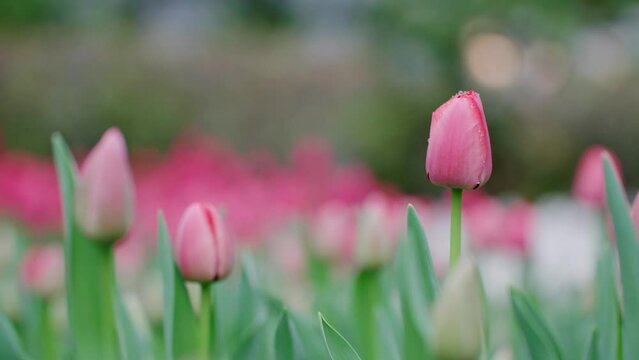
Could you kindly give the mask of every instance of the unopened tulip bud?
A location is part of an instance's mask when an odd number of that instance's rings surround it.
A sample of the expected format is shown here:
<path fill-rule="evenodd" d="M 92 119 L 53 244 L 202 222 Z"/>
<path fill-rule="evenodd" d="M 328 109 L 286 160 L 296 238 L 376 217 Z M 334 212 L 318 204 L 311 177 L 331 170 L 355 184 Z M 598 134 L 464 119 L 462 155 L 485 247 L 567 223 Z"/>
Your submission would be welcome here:
<path fill-rule="evenodd" d="M 579 161 L 576 172 L 572 188 L 573 194 L 577 199 L 587 204 L 597 207 L 603 207 L 605 203 L 605 188 L 604 171 L 602 162 L 602 158 L 606 153 L 611 158 L 614 169 L 621 180 L 620 162 L 615 154 L 605 147 L 599 145 L 595 145 L 588 148 L 583 154 Z"/>
<path fill-rule="evenodd" d="M 226 230 L 225 225 L 218 211 L 212 205 L 201 203 L 196 203 L 189 206 L 185 211 L 180 221 L 176 239 L 173 244 L 177 264 L 183 276 L 187 280 L 202 282 L 209 282 L 224 278 L 229 274 L 234 263 L 234 245 Z"/>
<path fill-rule="evenodd" d="M 460 92 L 438 108 L 432 115 L 431 125 L 426 158 L 426 173 L 428 178 L 432 183 L 450 188 L 467 189 L 476 189 L 484 185 L 490 177 L 492 170 L 492 163 L 491 148 L 487 125 L 479 93 L 472 91 Z"/>
<path fill-rule="evenodd" d="M 478 357 L 481 351 L 483 316 L 483 305 L 481 279 L 477 266 L 469 260 L 461 260 L 446 280 L 442 290 L 434 306 L 433 319 L 435 327 L 434 338 L 435 349 L 439 359 L 473 359 Z"/>
<path fill-rule="evenodd" d="M 20 265 L 20 275 L 23 285 L 30 291 L 43 297 L 50 297 L 63 289 L 64 283 L 64 259 L 62 250 L 59 246 L 53 245 L 34 245 L 26 251 Z"/>
<path fill-rule="evenodd" d="M 397 213 L 393 213 L 393 209 L 381 195 L 375 194 L 368 197 L 364 203 L 358 219 L 358 229 L 355 252 L 355 259 L 356 265 L 362 268 L 377 268 L 387 263 L 394 255 L 399 234 L 396 224 Z"/>
<path fill-rule="evenodd" d="M 132 220 L 134 208 L 134 183 L 128 160 L 126 143 L 120 131 L 115 128 L 111 128 L 104 134 L 99 142 L 88 155 L 81 168 L 76 189 L 76 216 L 79 225 L 86 235 L 93 239 L 101 241 L 114 241 L 120 238 L 127 232 Z"/>

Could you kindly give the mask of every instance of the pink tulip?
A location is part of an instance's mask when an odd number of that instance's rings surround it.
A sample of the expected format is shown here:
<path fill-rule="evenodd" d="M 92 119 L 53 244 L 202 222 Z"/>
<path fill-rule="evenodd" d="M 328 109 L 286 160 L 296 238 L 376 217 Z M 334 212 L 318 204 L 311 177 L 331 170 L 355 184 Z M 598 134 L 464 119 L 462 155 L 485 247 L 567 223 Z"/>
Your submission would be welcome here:
<path fill-rule="evenodd" d="M 61 291 L 64 285 L 64 261 L 62 249 L 58 246 L 54 245 L 34 245 L 25 252 L 20 267 L 20 273 L 22 282 L 25 287 L 34 293 L 44 297 L 49 297 Z"/>
<path fill-rule="evenodd" d="M 356 214 L 352 208 L 339 202 L 328 202 L 319 209 L 314 217 L 311 225 L 313 234 L 313 241 L 314 248 L 320 256 L 337 262 L 348 263 L 352 262 L 356 238 Z"/>
<path fill-rule="evenodd" d="M 489 135 L 483 108 L 479 94 L 471 90 L 466 92 L 460 92 L 438 108 L 433 114 L 431 123 L 426 160 L 426 174 L 430 181 L 435 184 L 452 188 L 469 189 L 477 189 L 486 183 L 490 177 L 492 170 L 492 161 Z"/>
<path fill-rule="evenodd" d="M 599 145 L 595 145 L 588 148 L 583 154 L 579 161 L 576 172 L 572 188 L 573 194 L 577 199 L 587 204 L 597 207 L 603 207 L 605 203 L 605 184 L 602 157 L 604 154 L 608 154 L 612 160 L 612 163 L 620 179 L 621 179 L 621 170 L 620 163 L 615 154 L 605 147 Z"/>
<path fill-rule="evenodd" d="M 525 201 L 522 200 L 510 205 L 505 215 L 503 231 L 504 235 L 504 240 L 503 247 L 516 251 L 522 254 L 526 254 L 529 248 L 534 226 L 534 221 L 535 211 L 532 205 Z"/>
<path fill-rule="evenodd" d="M 134 186 L 132 173 L 128 161 L 126 143 L 120 131 L 115 128 L 110 128 L 103 136 L 100 141 L 88 155 L 81 168 L 76 191 L 76 216 L 80 227 L 90 238 L 102 241 L 113 241 L 122 237 L 127 231 L 132 220 L 134 207 Z"/>
<path fill-rule="evenodd" d="M 213 206 L 203 203 L 193 203 L 186 209 L 180 221 L 176 239 L 173 244 L 177 264 L 183 276 L 187 280 L 203 282 L 214 281 L 226 277 L 231 271 L 234 261 L 234 245 L 226 230 L 225 226 L 219 213 Z"/>

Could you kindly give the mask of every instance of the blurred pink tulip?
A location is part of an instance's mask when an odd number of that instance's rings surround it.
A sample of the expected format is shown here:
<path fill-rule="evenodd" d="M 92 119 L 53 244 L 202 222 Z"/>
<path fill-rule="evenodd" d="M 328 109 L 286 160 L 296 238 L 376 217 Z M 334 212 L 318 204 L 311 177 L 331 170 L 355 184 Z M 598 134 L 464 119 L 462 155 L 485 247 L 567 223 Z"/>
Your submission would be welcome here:
<path fill-rule="evenodd" d="M 534 224 L 534 207 L 526 201 L 520 200 L 507 204 L 497 199 L 484 194 L 468 199 L 468 205 L 465 209 L 467 226 L 471 240 L 476 248 L 487 249 L 498 249 L 514 251 L 523 254 L 528 252 Z"/>
<path fill-rule="evenodd" d="M 25 287 L 34 293 L 44 297 L 49 297 L 61 291 L 64 285 L 64 262 L 63 253 L 61 247 L 56 245 L 34 245 L 27 250 L 22 259 L 20 267 L 20 273 L 22 282 Z"/>
<path fill-rule="evenodd" d="M 39 233 L 58 230 L 60 226 L 61 210 L 55 169 L 51 160 L 40 159 L 32 155 L 18 152 L 0 154 L 0 211 L 18 219 L 28 225 L 30 231 L 35 231 Z"/>
<path fill-rule="evenodd" d="M 483 108 L 479 94 L 471 90 L 466 92 L 460 92 L 438 108 L 432 115 L 426 160 L 426 173 L 429 180 L 435 184 L 452 188 L 469 189 L 477 189 L 486 183 L 490 177 L 492 170 L 492 161 L 490 140 Z"/>
<path fill-rule="evenodd" d="M 217 210 L 212 205 L 201 203 L 194 203 L 185 210 L 178 227 L 177 236 L 173 244 L 177 264 L 182 274 L 186 280 L 204 282 L 217 280 L 226 277 L 230 272 L 234 263 L 234 245 Z"/>
<path fill-rule="evenodd" d="M 527 253 L 530 245 L 534 224 L 535 210 L 531 204 L 522 200 L 509 205 L 505 215 L 504 225 L 503 226 L 504 238 L 503 247 L 513 250 L 523 254 Z"/>
<path fill-rule="evenodd" d="M 320 208 L 315 215 L 312 221 L 313 242 L 315 250 L 321 256 L 337 262 L 350 263 L 353 258 L 354 248 L 356 241 L 356 215 L 354 209 L 339 202 L 329 202 Z"/>
<path fill-rule="evenodd" d="M 134 186 L 132 173 L 128 161 L 126 143 L 120 131 L 114 127 L 106 131 L 99 142 L 88 155 L 80 171 L 76 192 L 76 216 L 80 227 L 90 238 L 102 241 L 114 241 L 122 237 L 128 229 L 132 221 L 134 208 Z"/>
<path fill-rule="evenodd" d="M 579 200 L 589 205 L 597 207 L 604 207 L 605 201 L 605 187 L 602 157 L 605 153 L 610 156 L 613 165 L 620 179 L 621 179 L 621 169 L 619 160 L 614 153 L 605 147 L 599 145 L 595 145 L 588 148 L 583 154 L 579 160 L 572 188 L 573 195 Z"/>

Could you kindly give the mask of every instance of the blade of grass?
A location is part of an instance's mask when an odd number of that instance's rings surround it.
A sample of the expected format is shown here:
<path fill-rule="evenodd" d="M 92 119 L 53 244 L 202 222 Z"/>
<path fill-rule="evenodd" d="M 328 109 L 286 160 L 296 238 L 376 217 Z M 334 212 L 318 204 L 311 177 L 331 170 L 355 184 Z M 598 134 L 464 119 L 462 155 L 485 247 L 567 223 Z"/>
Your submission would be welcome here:
<path fill-rule="evenodd" d="M 613 222 L 617 247 L 619 256 L 624 307 L 623 312 L 622 337 L 623 359 L 634 359 L 639 353 L 639 280 L 639 260 L 639 247 L 635 227 L 629 213 L 629 207 L 626 196 L 609 159 L 605 157 L 603 161 L 605 177 L 608 208 Z"/>

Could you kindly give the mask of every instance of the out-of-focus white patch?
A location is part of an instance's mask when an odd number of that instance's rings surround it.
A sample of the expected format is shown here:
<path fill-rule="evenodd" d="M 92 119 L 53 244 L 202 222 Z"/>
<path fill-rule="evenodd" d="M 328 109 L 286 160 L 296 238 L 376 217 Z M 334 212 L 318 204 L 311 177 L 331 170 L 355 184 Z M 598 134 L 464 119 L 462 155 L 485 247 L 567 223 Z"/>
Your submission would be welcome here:
<path fill-rule="evenodd" d="M 441 278 L 447 271 L 449 262 L 450 240 L 450 204 L 436 204 L 431 207 L 427 213 L 419 214 L 422 222 L 427 239 L 436 272 Z M 468 251 L 467 245 L 468 241 L 464 227 L 463 216 L 462 219 L 462 249 L 461 249 L 463 255 Z"/>
<path fill-rule="evenodd" d="M 491 303 L 498 303 L 501 305 L 507 304 L 509 300 L 509 289 L 512 287 L 521 287 L 523 280 L 523 263 L 521 255 L 511 252 L 503 250 L 497 250 L 495 251 L 487 251 L 480 254 L 477 257 L 484 287 L 487 295 Z"/>
<path fill-rule="evenodd" d="M 141 286 L 138 287 L 138 296 L 141 301 L 142 302 L 146 317 L 153 323 L 161 323 L 163 316 L 163 288 L 162 284 L 163 280 L 159 271 L 153 271 L 146 275 L 144 281 L 141 281 Z"/>
<path fill-rule="evenodd" d="M 504 346 L 497 350 L 493 356 L 492 360 L 510 360 L 514 359 L 514 355 L 512 350 L 510 347 Z"/>
<path fill-rule="evenodd" d="M 591 282 L 594 276 L 599 238 L 602 231 L 601 226 L 602 222 L 595 210 L 583 206 L 565 197 L 555 197 L 541 201 L 536 208 L 536 221 L 531 249 L 532 279 L 542 294 L 555 299 L 567 296 L 572 292 L 584 290 Z"/>
<path fill-rule="evenodd" d="M 145 311 L 141 303 L 136 295 L 132 293 L 124 294 L 124 302 L 130 319 L 135 329 L 135 332 L 138 336 L 138 341 L 144 342 L 145 348 L 150 348 L 151 331 L 148 320 L 145 315 Z"/>

